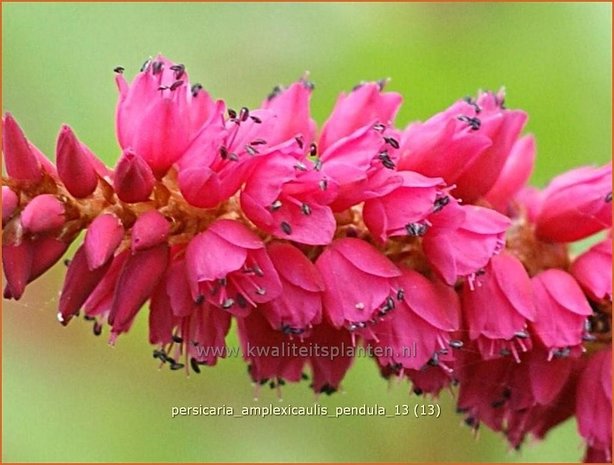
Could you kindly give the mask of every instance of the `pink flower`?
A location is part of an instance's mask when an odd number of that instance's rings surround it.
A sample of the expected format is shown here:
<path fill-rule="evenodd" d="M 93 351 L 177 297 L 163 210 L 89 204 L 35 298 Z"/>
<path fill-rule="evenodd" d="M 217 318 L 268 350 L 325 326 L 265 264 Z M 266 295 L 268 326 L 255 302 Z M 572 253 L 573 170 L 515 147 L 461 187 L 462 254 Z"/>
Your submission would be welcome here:
<path fill-rule="evenodd" d="M 59 200 L 56 196 L 48 194 L 44 194 L 36 197 L 29 202 L 21 213 L 21 221 L 24 229 L 32 233 L 43 233 L 61 228 L 65 222 L 65 210 L 64 203 Z"/>
<path fill-rule="evenodd" d="M 331 243 L 336 226 L 336 222 L 331 208 L 327 205 L 332 199 L 333 190 L 322 191 L 318 185 L 319 173 L 314 169 L 313 162 L 307 159 L 299 160 L 278 151 L 267 156 L 257 164 L 247 179 L 246 185 L 241 193 L 241 205 L 247 216 L 261 229 L 279 238 L 292 240 L 299 243 L 315 245 Z"/>
<path fill-rule="evenodd" d="M 398 268 L 380 252 L 362 240 L 351 238 L 344 238 L 335 241 L 325 249 L 315 263 L 322 276 L 326 287 L 323 296 L 324 311 L 332 325 L 337 328 L 345 326 L 352 330 L 364 328 L 394 308 L 399 288 L 396 280 L 401 274 Z"/>
<path fill-rule="evenodd" d="M 224 104 L 220 102 L 214 102 L 198 83 L 191 87 L 184 65 L 173 63 L 160 55 L 154 60 L 149 60 L 129 86 L 121 73 L 117 74 L 116 80 L 119 91 L 119 98 L 117 106 L 117 135 L 122 149 L 132 149 L 144 159 L 157 177 L 163 176 L 173 163 L 178 160 L 199 131 L 207 124 L 223 112 Z"/>
<path fill-rule="evenodd" d="M 392 92 L 382 92 L 385 81 L 371 82 L 361 84 L 348 94 L 341 93 L 330 116 L 323 126 L 321 136 L 319 140 L 319 149 L 322 154 L 338 141 L 342 140 L 361 128 L 372 126 L 377 123 L 387 126 L 392 123 L 402 102 L 402 98 L 400 94 Z"/>
<path fill-rule="evenodd" d="M 483 359 L 494 358 L 512 353 L 516 361 L 520 361 L 518 350 L 524 352 L 532 348 L 527 329 L 527 322 L 536 320 L 531 281 L 521 262 L 511 254 L 505 252 L 493 257 L 483 273 L 477 277 L 473 286 L 464 283 L 461 294 L 463 311 L 470 339 L 475 341 Z"/>
<path fill-rule="evenodd" d="M 155 182 L 154 176 L 150 167 L 140 155 L 128 149 L 122 155 L 118 163 L 115 171 L 113 184 L 117 195 L 122 201 L 129 203 L 145 202 L 149 198 L 153 190 Z"/>
<path fill-rule="evenodd" d="M 96 269 L 107 263 L 112 257 L 124 237 L 125 231 L 121 222 L 113 213 L 108 213 L 99 216 L 91 223 L 86 232 L 84 244 L 86 257 L 89 269 Z"/>
<path fill-rule="evenodd" d="M 586 441 L 592 456 L 597 455 L 605 458 L 606 463 L 612 461 L 612 360 L 611 346 L 601 350 L 590 357 L 583 372 L 580 376 L 576 404 L 576 411 L 579 433 Z M 596 453 L 601 450 L 601 454 Z"/>
<path fill-rule="evenodd" d="M 279 296 L 281 292 L 281 282 L 261 240 L 242 224 L 231 220 L 220 219 L 213 223 L 209 228 L 192 239 L 186 250 L 187 273 L 194 299 L 205 298 L 212 304 L 237 315 L 246 315 L 250 309 L 258 304 L 267 302 Z"/>
<path fill-rule="evenodd" d="M 504 244 L 503 240 L 504 234 L 511 221 L 508 218 L 490 209 L 469 205 L 461 206 L 452 197 L 444 197 L 447 202 L 443 208 L 438 208 L 428 219 L 432 225 L 423 237 L 423 247 L 428 260 L 435 269 L 449 285 L 453 285 L 459 277 L 466 276 L 471 277 L 487 265 L 493 255 L 499 252 Z"/>
<path fill-rule="evenodd" d="M 566 356 L 575 352 L 582 342 L 585 329 L 585 323 L 588 316 L 592 314 L 592 310 L 579 286 L 572 276 L 562 270 L 554 269 L 549 269 L 538 274 L 532 279 L 536 308 L 536 317 L 532 327 L 537 336 L 550 352 L 549 357 L 558 356 Z"/>
<path fill-rule="evenodd" d="M 519 139 L 515 142 L 507 159 L 495 183 L 483 197 L 497 210 L 504 213 L 511 201 L 523 187 L 530 177 L 534 167 L 536 153 L 535 140 L 533 136 L 526 136 Z"/>
<path fill-rule="evenodd" d="M 12 178 L 25 181 L 37 182 L 42 178 L 43 172 L 38 154 L 39 151 L 28 141 L 19 125 L 10 113 L 7 113 L 3 119 L 2 144 L 7 174 Z"/>
<path fill-rule="evenodd" d="M 536 220 L 536 233 L 541 239 L 559 242 L 570 242 L 582 239 L 602 230 L 612 226 L 612 167 L 610 163 L 599 168 L 591 167 L 583 167 L 572 170 L 553 179 L 543 193 L 544 197 L 539 214 Z"/>
<path fill-rule="evenodd" d="M 592 247 L 577 258 L 571 265 L 570 271 L 587 294 L 594 301 L 599 302 L 605 300 L 612 302 L 612 238 L 608 237 Z"/>
<path fill-rule="evenodd" d="M 428 362 L 435 366 L 440 365 L 440 355 L 446 355 L 450 348 L 450 333 L 459 329 L 459 316 L 460 312 L 458 298 L 453 289 L 440 282 L 429 280 L 419 273 L 410 269 L 404 268 L 401 275 L 397 280 L 400 288 L 395 299 L 394 310 L 380 322 L 373 326 L 370 345 L 381 350 L 375 352 L 380 366 L 391 366 L 397 369 L 420 369 Z M 442 367 L 446 368 L 445 362 L 441 362 Z"/>
<path fill-rule="evenodd" d="M 161 213 L 156 210 L 151 210 L 142 214 L 136 221 L 132 229 L 132 242 L 131 246 L 133 252 L 146 249 L 161 244 L 166 243 L 170 232 L 171 227 L 169 222 Z"/>
<path fill-rule="evenodd" d="M 321 295 L 324 290 L 324 283 L 317 268 L 300 250 L 290 244 L 273 242 L 266 248 L 272 262 L 278 272 L 282 286 L 282 293 L 276 298 L 260 305 L 260 309 L 272 327 L 281 331 L 286 334 L 299 336 L 308 335 L 311 327 L 320 323 L 322 318 L 322 308 Z"/>
<path fill-rule="evenodd" d="M 443 191 L 441 178 L 428 178 L 417 173 L 409 171 L 399 171 L 389 177 L 401 177 L 401 183 L 397 186 L 392 183 L 387 183 L 389 191 L 380 192 L 382 195 L 366 201 L 363 208 L 363 218 L 367 226 L 373 235 L 383 242 L 389 237 L 412 235 L 418 235 L 422 231 L 426 232 L 429 223 L 426 219 L 433 211 L 437 200 L 445 196 Z"/>
<path fill-rule="evenodd" d="M 476 100 L 459 101 L 443 112 L 436 115 L 424 123 L 410 124 L 401 138 L 401 156 L 398 168 L 416 171 L 427 176 L 444 178 L 448 185 L 456 185 L 455 196 L 467 203 L 473 202 L 490 190 L 495 183 L 510 154 L 511 150 L 527 119 L 526 113 L 520 111 L 503 109 L 503 94 L 481 93 Z"/>

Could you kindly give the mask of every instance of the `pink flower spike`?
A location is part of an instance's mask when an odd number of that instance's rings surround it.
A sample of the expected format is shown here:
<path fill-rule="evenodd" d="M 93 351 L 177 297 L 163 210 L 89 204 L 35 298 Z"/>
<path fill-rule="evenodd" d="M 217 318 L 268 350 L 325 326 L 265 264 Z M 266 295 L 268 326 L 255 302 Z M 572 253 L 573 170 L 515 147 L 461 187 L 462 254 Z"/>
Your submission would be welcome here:
<path fill-rule="evenodd" d="M 612 238 L 608 237 L 601 242 L 595 245 L 576 259 L 571 266 L 570 271 L 590 298 L 596 302 L 600 302 L 604 300 L 612 302 Z"/>
<path fill-rule="evenodd" d="M 24 229 L 32 233 L 41 233 L 56 230 L 62 227 L 65 223 L 65 219 L 64 215 L 65 211 L 64 205 L 56 196 L 48 194 L 44 194 L 36 197 L 29 202 L 21 213 L 21 219 Z"/>
<path fill-rule="evenodd" d="M 326 288 L 323 295 L 324 312 L 334 327 L 340 328 L 346 326 L 352 330 L 366 328 L 367 322 L 385 314 L 394 308 L 394 298 L 398 290 L 395 286 L 395 278 L 401 275 L 400 270 L 387 258 L 372 246 L 359 239 L 351 238 L 345 238 L 334 241 L 317 259 L 316 266 L 322 275 Z"/>
<path fill-rule="evenodd" d="M 518 139 L 512 148 L 508 158 L 504 165 L 494 186 L 484 196 L 487 201 L 498 211 L 505 212 L 506 207 L 516 195 L 529 179 L 533 170 L 536 156 L 535 138 L 531 135 Z"/>
<path fill-rule="evenodd" d="M 536 221 L 536 233 L 541 239 L 558 242 L 571 242 L 582 239 L 602 230 L 612 227 L 612 165 L 609 163 L 601 167 L 583 167 L 571 170 L 553 179 L 544 191 L 544 197 L 539 214 Z"/>
<path fill-rule="evenodd" d="M 132 229 L 132 251 L 135 252 L 139 250 L 143 250 L 160 244 L 166 241 L 170 232 L 170 224 L 164 216 L 156 210 L 151 210 L 139 216 Z"/>
<path fill-rule="evenodd" d="M 605 458 L 604 462 L 610 462 L 612 458 L 612 363 L 611 345 L 592 355 L 580 376 L 578 384 L 578 394 L 576 398 L 576 411 L 579 433 L 586 440 L 588 447 L 602 452 L 601 456 Z"/>
<path fill-rule="evenodd" d="M 166 243 L 159 246 L 137 252 L 129 256 L 119 276 L 115 290 L 108 321 L 112 328 L 112 334 L 116 335 L 128 331 L 136 315 L 140 309 L 151 296 L 167 267 L 169 259 L 169 249 Z"/>
<path fill-rule="evenodd" d="M 76 198 L 83 198 L 88 196 L 93 193 L 98 184 L 98 179 L 97 174 L 89 158 L 88 153 L 81 147 L 83 146 L 69 126 L 63 125 L 58 136 L 56 147 L 56 160 L 59 176 L 69 192 Z"/>
<path fill-rule="evenodd" d="M 585 320 L 592 314 L 592 310 L 579 286 L 572 276 L 562 270 L 554 269 L 549 269 L 534 276 L 532 280 L 537 312 L 535 320 L 532 324 L 534 331 L 549 351 L 551 356 L 563 356 L 568 355 L 570 350 L 582 343 L 585 329 Z"/>
<path fill-rule="evenodd" d="M 34 152 L 31 145 L 25 136 L 21 128 L 11 114 L 7 113 L 3 119 L 2 144 L 7 174 L 12 178 L 24 181 L 37 182 L 41 180 L 43 173 L 40 161 Z"/>
<path fill-rule="evenodd" d="M 6 186 L 2 186 L 2 221 L 3 227 L 12 216 L 19 204 L 19 199 L 17 195 L 10 187 Z"/>
<path fill-rule="evenodd" d="M 380 123 L 386 126 L 392 123 L 402 102 L 402 96 L 394 92 L 382 92 L 382 82 L 368 82 L 360 85 L 348 94 L 341 93 L 329 118 L 324 124 L 319 142 L 319 149 L 322 153 L 338 141 L 349 136 L 357 130 L 366 126 L 370 126 L 376 123 Z"/>
<path fill-rule="evenodd" d="M 273 242 L 266 249 L 273 263 L 279 274 L 283 289 L 280 295 L 269 302 L 262 304 L 260 308 L 272 327 L 279 330 L 288 335 L 295 335 L 302 337 L 313 325 L 321 323 L 322 309 L 321 294 L 324 289 L 324 284 L 319 272 L 313 263 L 298 249 L 290 244 Z"/>
<path fill-rule="evenodd" d="M 97 217 L 90 225 L 87 230 L 84 243 L 86 257 L 89 269 L 93 270 L 100 267 L 108 262 L 121 242 L 124 236 L 124 229 L 120 220 L 113 213 L 108 213 Z"/>
<path fill-rule="evenodd" d="M 129 203 L 143 202 L 147 201 L 153 190 L 155 179 L 149 165 L 136 153 L 130 150 L 125 150 L 116 167 L 114 178 L 114 186 L 118 197 L 123 201 Z"/>
<path fill-rule="evenodd" d="M 74 315 L 78 313 L 84 303 L 105 275 L 111 263 L 110 261 L 103 265 L 92 270 L 88 265 L 86 255 L 86 249 L 83 244 L 77 251 L 70 262 L 65 278 L 60 297 L 58 319 L 62 325 L 67 325 Z"/>
<path fill-rule="evenodd" d="M 18 244 L 2 244 L 2 258 L 3 268 L 7 282 L 7 287 L 5 290 L 5 297 L 19 300 L 22 296 L 29 278 L 31 274 L 33 257 L 33 248 L 31 242 L 25 240 Z"/>

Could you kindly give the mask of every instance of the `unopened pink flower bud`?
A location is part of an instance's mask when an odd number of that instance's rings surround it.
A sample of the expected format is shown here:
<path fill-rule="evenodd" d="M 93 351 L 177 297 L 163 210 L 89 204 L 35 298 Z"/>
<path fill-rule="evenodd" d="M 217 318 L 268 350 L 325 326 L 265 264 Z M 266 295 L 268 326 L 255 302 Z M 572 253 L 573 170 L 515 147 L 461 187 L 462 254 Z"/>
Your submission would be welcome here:
<path fill-rule="evenodd" d="M 121 242 L 124 236 L 124 229 L 120 220 L 114 214 L 105 214 L 96 218 L 89 226 L 85 238 L 85 249 L 88 266 L 91 271 L 107 263 Z"/>
<path fill-rule="evenodd" d="M 89 155 L 84 149 L 71 128 L 67 125 L 63 125 L 58 136 L 56 148 L 56 157 L 59 176 L 69 192 L 76 198 L 81 198 L 86 197 L 93 193 L 97 186 L 98 182 L 98 178 L 95 170 L 91 163 Z"/>
<path fill-rule="evenodd" d="M 160 212 L 153 210 L 142 214 L 134 224 L 132 231 L 132 251 L 134 252 L 155 246 L 165 242 L 168 237 L 170 230 L 170 224 Z"/>
<path fill-rule="evenodd" d="M 21 219 L 24 229 L 32 233 L 40 233 L 55 230 L 61 227 L 65 223 L 64 211 L 65 213 L 64 205 L 58 198 L 53 195 L 48 194 L 44 194 L 34 198 L 24 209 L 21 214 Z"/>
<path fill-rule="evenodd" d="M 123 201 L 129 203 L 133 203 L 146 201 L 152 193 L 155 181 L 152 171 L 148 164 L 136 153 L 128 149 L 123 154 L 116 167 L 114 183 L 115 190 L 119 198 Z"/>
<path fill-rule="evenodd" d="M 2 247 L 2 259 L 3 267 L 7 283 L 7 288 L 5 291 L 5 297 L 11 297 L 16 300 L 19 300 L 23 293 L 29 277 L 31 273 L 33 255 L 32 246 L 29 241 L 24 241 L 19 244 L 4 244 Z"/>
<path fill-rule="evenodd" d="M 11 114 L 7 113 L 3 119 L 2 144 L 7 174 L 13 178 L 19 180 L 36 182 L 42 178 L 43 173 L 40 162 L 22 130 Z"/>

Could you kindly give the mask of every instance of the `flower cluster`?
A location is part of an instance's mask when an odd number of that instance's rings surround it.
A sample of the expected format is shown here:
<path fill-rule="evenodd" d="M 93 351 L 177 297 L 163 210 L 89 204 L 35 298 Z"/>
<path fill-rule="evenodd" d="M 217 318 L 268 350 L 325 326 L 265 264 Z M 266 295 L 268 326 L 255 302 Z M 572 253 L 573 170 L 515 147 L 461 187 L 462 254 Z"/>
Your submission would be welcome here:
<path fill-rule="evenodd" d="M 611 461 L 611 309 L 612 305 L 611 166 L 580 168 L 558 176 L 543 191 L 526 186 L 535 158 L 534 137 L 521 135 L 528 115 L 505 107 L 503 93 L 484 92 L 460 101 L 429 119 L 398 130 L 393 123 L 403 97 L 383 90 L 385 82 L 364 82 L 339 98 L 329 118 L 318 131 L 308 109 L 313 84 L 304 78 L 287 87 L 276 87 L 259 108 L 234 110 L 211 98 L 200 84 L 191 85 L 185 67 L 159 56 L 146 62 L 131 84 L 124 79 L 123 68 L 115 68 L 119 97 L 116 118 L 121 155 L 114 168 L 106 167 L 67 125 L 59 129 L 55 166 L 29 141 L 10 113 L 3 118 L 3 149 L 6 172 L 2 185 L 4 298 L 20 299 L 27 285 L 55 264 L 84 230 L 84 239 L 69 262 L 59 301 L 58 319 L 64 325 L 81 313 L 98 336 L 108 325 L 110 342 L 129 330 L 142 307 L 149 307 L 149 341 L 156 346 L 154 357 L 171 368 L 197 371 L 224 356 L 225 339 L 234 318 L 243 347 L 279 348 L 285 345 L 380 348 L 374 357 L 382 376 L 408 378 L 416 394 L 438 395 L 441 389 L 458 385 L 458 411 L 473 430 L 482 423 L 503 434 L 515 448 L 529 435 L 541 438 L 554 426 L 575 414 L 589 461 Z M 305 352 L 273 356 L 271 351 L 245 352 L 252 381 L 274 387 L 308 378 L 316 393 L 335 393 L 352 362 L 351 354 L 327 357 Z M 601 232 L 594 246 L 575 258 L 570 253 L 570 244 Z"/>

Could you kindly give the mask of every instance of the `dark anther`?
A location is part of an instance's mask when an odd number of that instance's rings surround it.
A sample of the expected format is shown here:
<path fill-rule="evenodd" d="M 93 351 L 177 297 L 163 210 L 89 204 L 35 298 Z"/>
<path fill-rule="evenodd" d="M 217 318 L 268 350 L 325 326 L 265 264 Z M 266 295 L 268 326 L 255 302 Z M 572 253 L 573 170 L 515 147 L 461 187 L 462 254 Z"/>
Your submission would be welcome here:
<path fill-rule="evenodd" d="M 288 222 L 282 221 L 280 225 L 281 229 L 284 233 L 288 235 L 292 234 L 292 228 L 290 224 Z"/>
<path fill-rule="evenodd" d="M 181 79 L 185 73 L 185 66 L 182 64 L 178 64 L 170 67 L 170 69 L 174 71 L 175 73 L 175 79 Z"/>
<path fill-rule="evenodd" d="M 266 140 L 262 139 L 263 138 L 260 138 L 253 140 L 250 145 L 255 146 L 259 145 L 263 145 L 267 143 Z"/>
<path fill-rule="evenodd" d="M 193 85 L 192 84 L 191 90 L 192 96 L 195 97 L 196 97 L 203 87 L 201 84 L 197 83 Z"/>
<path fill-rule="evenodd" d="M 236 111 L 230 108 L 226 111 L 228 111 L 228 116 L 229 114 L 230 119 L 234 119 L 238 116 L 237 115 Z"/>
<path fill-rule="evenodd" d="M 224 158 L 224 160 L 228 158 L 228 151 L 226 147 L 225 146 L 221 146 L 219 150 L 220 155 L 223 160 Z"/>
<path fill-rule="evenodd" d="M 252 268 L 253 272 L 259 277 L 263 277 L 264 275 L 264 274 L 261 268 L 256 264 L 254 264 L 254 265 Z"/>
<path fill-rule="evenodd" d="M 257 124 L 261 124 L 262 122 L 262 120 L 258 117 L 251 115 L 250 114 L 250 118 L 253 122 Z"/>
<path fill-rule="evenodd" d="M 481 268 L 479 269 L 475 272 L 476 277 L 477 276 L 482 276 L 486 274 L 486 270 L 483 268 Z"/>
<path fill-rule="evenodd" d="M 505 405 L 505 400 L 498 400 L 491 403 L 491 407 L 495 409 L 503 407 L 504 403 Z"/>
<path fill-rule="evenodd" d="M 317 154 L 317 146 L 315 143 L 311 143 L 310 145 L 310 149 L 309 150 L 310 156 L 314 156 L 314 158 Z"/>
<path fill-rule="evenodd" d="M 141 67 L 140 70 L 142 72 L 146 71 L 150 65 L 152 61 L 152 59 L 150 58 L 146 60 Z"/>
<path fill-rule="evenodd" d="M 282 203 L 280 199 L 276 200 L 271 204 L 270 209 L 271 211 L 275 211 L 281 208 L 283 204 Z"/>
<path fill-rule="evenodd" d="M 71 261 L 70 259 L 66 259 L 63 261 L 64 265 L 68 267 L 70 265 Z"/>
<path fill-rule="evenodd" d="M 239 118 L 241 122 L 246 122 L 249 117 L 249 109 L 246 107 L 242 107 L 239 113 Z"/>
<path fill-rule="evenodd" d="M 157 90 L 162 91 L 166 90 L 170 87 L 162 85 L 160 86 L 159 86 Z"/>
<path fill-rule="evenodd" d="M 227 284 L 227 278 L 225 277 L 217 280 L 218 284 L 222 287 L 225 287 Z"/>
<path fill-rule="evenodd" d="M 222 308 L 228 310 L 226 309 L 230 309 L 233 306 L 235 302 L 234 299 L 230 298 L 228 298 L 224 300 L 222 304 Z"/>
<path fill-rule="evenodd" d="M 159 74 L 162 71 L 163 67 L 164 66 L 162 62 L 158 61 L 154 61 L 152 65 L 152 74 L 157 75 L 155 74 Z"/>
<path fill-rule="evenodd" d="M 479 114 L 481 111 L 481 107 L 470 97 L 465 97 L 464 100 L 466 102 L 474 108 L 476 114 Z"/>
<path fill-rule="evenodd" d="M 185 365 L 181 363 L 178 363 L 173 361 L 170 366 L 170 369 L 174 371 L 176 371 L 181 369 L 185 367 Z"/>
<path fill-rule="evenodd" d="M 309 380 L 309 376 L 305 373 L 302 373 L 301 375 L 301 379 L 304 380 Z"/>
<path fill-rule="evenodd" d="M 178 88 L 182 85 L 183 85 L 184 81 L 180 80 L 178 80 L 171 84 L 172 85 L 168 88 L 172 91 L 176 90 Z"/>
<path fill-rule="evenodd" d="M 276 385 L 275 381 L 271 380 L 269 383 L 269 387 L 272 389 L 273 389 L 277 386 Z"/>
<path fill-rule="evenodd" d="M 256 294 L 261 295 L 259 296 L 264 296 L 266 293 L 266 289 L 261 287 L 258 287 L 256 290 Z"/>
<path fill-rule="evenodd" d="M 266 385 L 269 380 L 268 378 L 264 378 L 259 381 L 260 386 L 261 385 Z"/>
<path fill-rule="evenodd" d="M 450 201 L 450 197 L 447 195 L 435 199 L 433 211 L 437 212 L 441 210 L 447 205 L 448 205 Z"/>
<path fill-rule="evenodd" d="M 479 425 L 479 422 L 473 417 L 466 417 L 464 421 L 466 425 L 467 425 L 475 429 L 477 429 Z"/>
<path fill-rule="evenodd" d="M 463 342 L 459 340 L 453 340 L 449 341 L 450 348 L 451 347 L 455 349 L 459 349 L 463 347 Z"/>
<path fill-rule="evenodd" d="M 335 393 L 336 391 L 336 389 L 332 386 L 330 384 L 326 384 L 322 386 L 319 391 L 320 393 L 324 393 L 327 395 L 331 395 Z"/>
<path fill-rule="evenodd" d="M 383 151 L 378 154 L 378 157 L 381 161 L 384 167 L 388 169 L 394 169 L 396 165 L 395 164 L 390 158 L 388 153 L 387 151 Z"/>
<path fill-rule="evenodd" d="M 195 373 L 201 373 L 199 363 L 195 358 L 191 358 L 190 360 L 190 364 L 192 369 Z"/>
<path fill-rule="evenodd" d="M 306 329 L 300 328 L 296 328 L 291 326 L 287 324 L 283 324 L 281 327 L 281 330 L 284 334 L 289 335 L 299 335 L 304 333 Z"/>
<path fill-rule="evenodd" d="M 295 137 L 295 141 L 296 141 L 300 149 L 303 149 L 304 145 L 304 141 L 302 136 L 300 135 Z"/>
<path fill-rule="evenodd" d="M 267 97 L 267 101 L 268 99 L 269 101 L 273 99 L 282 93 L 283 90 L 281 86 L 277 85 L 272 89 L 272 90 Z"/>
<path fill-rule="evenodd" d="M 164 350 L 157 350 L 157 349 L 153 351 L 153 358 L 156 358 L 162 360 L 164 363 L 167 359 L 167 355 Z"/>
<path fill-rule="evenodd" d="M 323 163 L 321 159 L 319 158 L 318 157 L 315 161 L 314 169 L 317 171 L 320 171 L 322 168 Z"/>
<path fill-rule="evenodd" d="M 228 159 L 235 162 L 239 160 L 239 158 L 237 154 L 233 152 L 228 154 Z"/>
<path fill-rule="evenodd" d="M 416 388 L 413 389 L 414 394 L 418 396 L 420 396 L 425 392 L 421 389 L 416 387 Z"/>
<path fill-rule="evenodd" d="M 121 66 L 117 66 L 119 67 L 115 67 L 113 71 L 116 73 L 121 74 L 124 72 L 125 68 Z"/>
<path fill-rule="evenodd" d="M 405 297 L 405 292 L 402 288 L 398 290 L 396 296 L 397 300 L 402 301 L 403 301 Z"/>
<path fill-rule="evenodd" d="M 323 191 L 327 190 L 328 186 L 328 181 L 325 179 L 323 179 L 319 181 L 319 188 Z"/>
<path fill-rule="evenodd" d="M 571 349 L 568 347 L 564 347 L 557 349 L 553 354 L 555 358 L 567 358 L 571 353 Z"/>
<path fill-rule="evenodd" d="M 254 147 L 248 144 L 245 147 L 246 152 L 251 156 L 254 156 L 260 152 Z"/>
<path fill-rule="evenodd" d="M 301 207 L 301 211 L 303 214 L 307 216 L 311 215 L 311 208 L 308 204 L 304 203 L 302 203 Z"/>
<path fill-rule="evenodd" d="M 357 84 L 353 86 L 352 90 L 353 92 L 359 89 L 364 86 L 365 82 L 363 81 L 362 81 Z"/>
<path fill-rule="evenodd" d="M 385 126 L 384 125 L 380 123 L 376 123 L 373 127 L 374 130 L 378 132 L 383 132 L 385 130 Z"/>
<path fill-rule="evenodd" d="M 399 149 L 400 146 L 398 141 L 395 138 L 387 136 L 385 138 L 384 136 L 384 141 L 391 146 L 396 149 Z"/>
<path fill-rule="evenodd" d="M 301 79 L 301 82 L 305 88 L 311 91 L 312 91 L 315 89 L 315 85 L 312 81 L 305 79 Z"/>
<path fill-rule="evenodd" d="M 200 294 L 195 298 L 194 303 L 196 305 L 202 305 L 204 302 L 205 298 L 203 294 Z"/>
<path fill-rule="evenodd" d="M 605 197 L 605 202 L 610 203 L 612 202 L 612 192 L 609 192 Z"/>
<path fill-rule="evenodd" d="M 439 365 L 439 358 L 437 353 L 434 353 L 430 360 L 426 363 L 430 366 L 435 366 L 435 367 Z"/>
<path fill-rule="evenodd" d="M 506 348 L 501 348 L 499 352 L 499 355 L 503 357 L 506 357 L 511 355 L 511 351 L 510 350 Z"/>
<path fill-rule="evenodd" d="M 241 294 L 237 294 L 236 298 L 237 304 L 240 308 L 246 308 L 248 303 L 244 296 Z"/>
<path fill-rule="evenodd" d="M 84 315 L 84 320 L 87 321 L 95 321 L 95 317 L 90 316 L 88 315 Z"/>
<path fill-rule="evenodd" d="M 388 82 L 389 80 L 389 78 L 384 78 L 377 81 L 376 82 L 380 91 L 384 91 L 383 90 Z"/>
<path fill-rule="evenodd" d="M 521 339 L 527 339 L 529 336 L 529 334 L 524 330 L 520 331 L 519 331 L 514 334 L 515 337 Z"/>
<path fill-rule="evenodd" d="M 424 236 L 427 231 L 428 227 L 426 224 L 420 223 L 408 223 L 405 227 L 406 231 L 409 236 L 416 237 Z"/>
<path fill-rule="evenodd" d="M 183 338 L 177 335 L 172 335 L 172 340 L 176 343 L 180 344 L 183 343 Z"/>
<path fill-rule="evenodd" d="M 299 161 L 294 165 L 294 168 L 300 171 L 307 171 L 307 168 L 305 164 Z"/>
<path fill-rule="evenodd" d="M 96 322 L 95 322 L 93 326 L 93 334 L 96 336 L 100 336 L 100 335 L 102 332 L 102 326 L 100 323 Z"/>
<path fill-rule="evenodd" d="M 464 122 L 468 124 L 472 131 L 473 130 L 479 130 L 481 126 L 481 122 L 479 118 L 475 117 L 471 117 L 464 115 L 462 115 L 458 117 L 459 120 Z"/>

